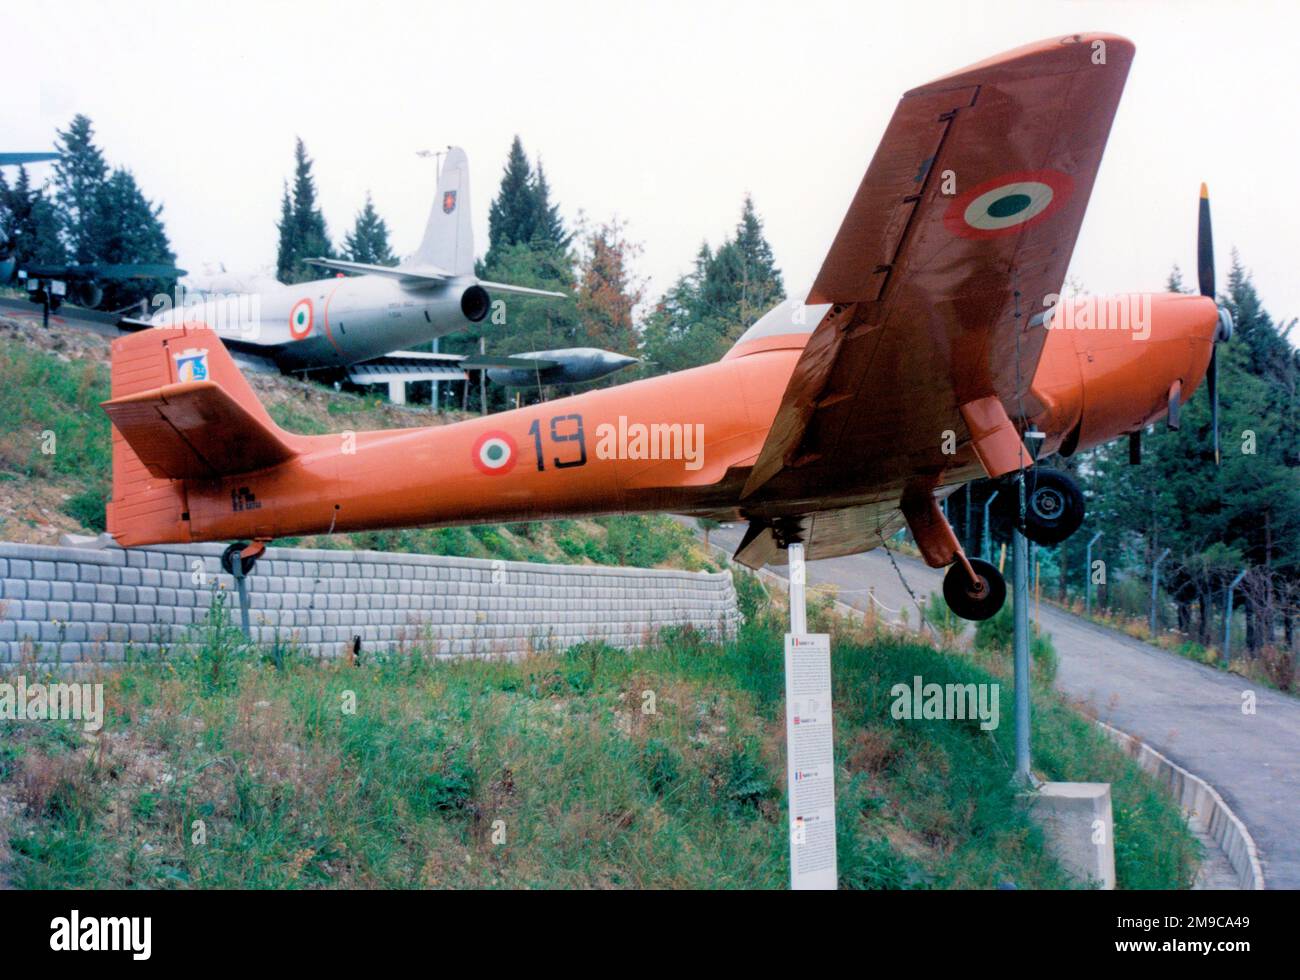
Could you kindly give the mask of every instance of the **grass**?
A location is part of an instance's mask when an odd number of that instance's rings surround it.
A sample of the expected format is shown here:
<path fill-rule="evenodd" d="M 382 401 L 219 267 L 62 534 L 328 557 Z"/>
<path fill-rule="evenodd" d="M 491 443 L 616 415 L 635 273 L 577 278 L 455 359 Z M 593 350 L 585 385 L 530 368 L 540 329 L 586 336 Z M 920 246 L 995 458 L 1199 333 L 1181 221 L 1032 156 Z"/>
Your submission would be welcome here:
<path fill-rule="evenodd" d="M 230 625 L 220 598 L 188 648 L 103 678 L 108 715 L 102 736 L 88 743 L 72 723 L 17 723 L 0 746 L 0 815 L 10 809 L 10 861 L 0 874 L 19 887 L 349 887 L 784 888 L 788 873 L 784 804 L 781 638 L 756 591 L 741 587 L 754 614 L 736 641 L 717 645 L 688 630 L 666 631 L 650 649 L 630 654 L 591 644 L 519 660 L 435 661 L 415 646 L 370 656 L 359 664 L 315 662 L 287 650 L 250 647 Z M 900 721 L 891 717 L 889 688 L 920 673 L 927 682 L 998 683 L 996 670 L 895 636 L 845 636 L 834 648 L 840 884 L 847 888 L 1069 887 L 1010 782 L 1011 724 L 984 733 L 976 722 Z M 1193 875 L 1197 848 L 1170 799 L 1087 722 L 1043 687 L 1035 691 L 1036 767 L 1045 778 L 1110 781 L 1114 794 L 1117 874 L 1121 888 L 1185 887 Z"/>

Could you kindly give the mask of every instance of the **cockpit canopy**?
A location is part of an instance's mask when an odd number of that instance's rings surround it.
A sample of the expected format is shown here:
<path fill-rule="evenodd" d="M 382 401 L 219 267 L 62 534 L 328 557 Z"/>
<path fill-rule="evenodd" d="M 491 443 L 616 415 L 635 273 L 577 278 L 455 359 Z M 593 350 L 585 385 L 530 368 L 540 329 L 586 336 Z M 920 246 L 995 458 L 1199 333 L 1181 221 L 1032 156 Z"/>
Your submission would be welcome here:
<path fill-rule="evenodd" d="M 831 304 L 805 305 L 801 294 L 800 298 L 789 299 L 775 306 L 761 317 L 741 335 L 732 347 L 732 351 L 751 341 L 775 336 L 795 334 L 811 334 L 829 309 Z"/>

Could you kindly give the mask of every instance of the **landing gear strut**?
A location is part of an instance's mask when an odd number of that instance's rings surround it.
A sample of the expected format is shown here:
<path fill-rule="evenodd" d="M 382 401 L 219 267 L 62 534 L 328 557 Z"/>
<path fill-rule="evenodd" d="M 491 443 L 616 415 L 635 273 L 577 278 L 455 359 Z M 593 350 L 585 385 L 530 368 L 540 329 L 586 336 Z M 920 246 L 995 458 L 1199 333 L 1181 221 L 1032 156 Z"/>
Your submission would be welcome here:
<path fill-rule="evenodd" d="M 928 488 L 918 493 L 905 494 L 901 504 L 901 509 L 924 560 L 931 568 L 949 566 L 943 585 L 944 597 L 951 610 L 961 618 L 978 621 L 990 618 L 1002 607 L 1006 596 L 1006 583 L 996 567 L 983 559 L 969 557 L 961 546 L 932 492 Z"/>
<path fill-rule="evenodd" d="M 233 543 L 226 548 L 221 557 L 221 566 L 224 571 L 235 579 L 240 605 L 242 631 L 246 639 L 251 639 L 250 608 L 245 578 L 250 575 L 258 560 L 265 551 L 266 541 L 258 540 L 250 544 L 242 542 Z"/>
<path fill-rule="evenodd" d="M 990 618 L 1000 610 L 1006 599 L 1006 582 L 995 565 L 980 558 L 968 558 L 969 570 L 959 559 L 950 566 L 943 583 L 944 598 L 952 612 L 963 619 L 981 621 Z M 972 581 L 972 571 L 975 577 Z"/>

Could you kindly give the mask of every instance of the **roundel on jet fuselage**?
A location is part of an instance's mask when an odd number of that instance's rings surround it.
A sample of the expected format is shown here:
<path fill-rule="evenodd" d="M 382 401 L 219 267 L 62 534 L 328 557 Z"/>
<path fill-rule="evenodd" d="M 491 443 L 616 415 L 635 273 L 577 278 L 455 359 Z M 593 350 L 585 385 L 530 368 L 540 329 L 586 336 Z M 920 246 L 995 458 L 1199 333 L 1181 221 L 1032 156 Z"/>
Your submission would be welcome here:
<path fill-rule="evenodd" d="M 944 216 L 944 224 L 951 233 L 960 237 L 979 239 L 992 238 L 1015 233 L 1044 221 L 1062 208 L 1071 195 L 1074 180 L 1068 175 L 1054 170 L 1038 170 L 1008 173 L 981 183 L 954 198 Z"/>
<path fill-rule="evenodd" d="M 304 340 L 311 332 L 314 316 L 313 304 L 309 298 L 303 298 L 296 302 L 291 309 L 289 315 L 289 329 L 293 340 Z"/>

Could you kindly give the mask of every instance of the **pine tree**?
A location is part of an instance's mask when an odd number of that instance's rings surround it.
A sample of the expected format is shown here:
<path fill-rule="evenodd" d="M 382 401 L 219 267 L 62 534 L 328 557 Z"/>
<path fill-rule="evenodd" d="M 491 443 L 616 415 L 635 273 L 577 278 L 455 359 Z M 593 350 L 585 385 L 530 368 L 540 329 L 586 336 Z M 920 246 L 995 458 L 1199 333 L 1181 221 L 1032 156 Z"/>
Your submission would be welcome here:
<path fill-rule="evenodd" d="M 1166 290 L 1171 293 L 1181 293 L 1185 292 L 1185 288 L 1182 273 L 1179 266 L 1176 263 L 1172 268 L 1170 273 L 1166 281 Z"/>
<path fill-rule="evenodd" d="M 362 263 L 393 266 L 397 264 L 398 258 L 392 254 L 389 242 L 389 230 L 385 221 L 379 216 L 374 207 L 371 195 L 367 192 L 364 206 L 357 215 L 353 231 L 345 236 L 344 247 L 345 253 L 350 260 Z"/>
<path fill-rule="evenodd" d="M 46 264 L 63 264 L 68 259 L 61 237 L 61 223 L 58 209 L 41 187 L 33 187 L 26 168 L 20 166 L 15 184 L 10 188 L 0 173 L 0 239 L 14 239 L 16 257 L 20 268 L 31 263 Z"/>
<path fill-rule="evenodd" d="M 498 193 L 489 209 L 489 245 L 484 261 L 485 267 L 493 268 L 499 263 L 503 250 L 510 246 L 530 243 L 537 215 L 532 170 L 520 139 L 516 134 L 510 149 Z"/>
<path fill-rule="evenodd" d="M 283 191 L 280 217 L 277 223 L 278 238 L 277 257 L 277 280 L 286 283 L 290 282 L 296 259 L 296 253 L 294 236 L 293 206 L 287 180 L 283 186 Z"/>
<path fill-rule="evenodd" d="M 1230 268 L 1226 304 L 1234 319 L 1234 337 L 1242 340 L 1249 352 L 1249 366 L 1252 373 L 1277 377 L 1279 371 L 1285 371 L 1285 364 L 1292 359 L 1289 345 L 1264 308 L 1249 274 L 1242 264 L 1236 248 L 1232 252 L 1232 263 Z"/>
<path fill-rule="evenodd" d="M 531 232 L 528 241 L 542 247 L 565 249 L 570 245 L 573 236 L 566 232 L 557 206 L 550 203 L 550 188 L 542 165 L 539 160 L 532 184 L 533 193 Z"/>
<path fill-rule="evenodd" d="M 713 252 L 705 242 L 697 254 L 693 271 L 678 280 L 647 319 L 643 344 L 649 372 L 675 371 L 717 360 L 753 322 L 785 298 L 783 282 L 751 198 L 747 194 L 735 233 Z"/>
<path fill-rule="evenodd" d="M 1300 462 L 1300 427 L 1297 423 L 1295 361 L 1288 343 L 1262 307 L 1248 273 L 1235 256 L 1224 301 L 1238 323 L 1232 341 L 1217 346 L 1222 463 L 1214 465 L 1210 404 L 1204 384 L 1181 408 L 1181 429 L 1172 432 L 1162 421 L 1144 434 L 1141 466 L 1130 466 L 1125 444 L 1113 443 L 1095 449 L 1077 470 L 1087 495 L 1090 527 L 1103 531 L 1109 582 L 1122 585 L 1126 577 L 1141 583 L 1134 592 L 1144 604 L 1151 559 L 1167 546 L 1172 553 L 1162 568 L 1162 582 L 1179 609 L 1179 625 L 1204 644 L 1218 638 L 1220 627 L 1210 622 L 1222 605 L 1225 585 L 1244 567 L 1267 569 L 1269 575 L 1294 584 L 1300 576 L 1300 483 L 1294 475 Z M 1250 644 L 1258 646 L 1269 631 L 1266 608 L 1255 598 L 1241 598 L 1251 625 Z"/>
<path fill-rule="evenodd" d="M 66 131 L 57 131 L 56 147 L 62 156 L 54 165 L 55 200 L 61 211 L 66 245 L 74 262 L 92 263 L 98 255 L 100 246 L 98 239 L 104 229 L 95 222 L 100 213 L 95 206 L 96 199 L 108 176 L 108 167 L 101 150 L 95 145 L 93 125 L 87 116 L 79 114 L 74 117 Z"/>
<path fill-rule="evenodd" d="M 286 283 L 307 281 L 318 277 L 320 273 L 305 261 L 310 258 L 333 256 L 325 221 L 316 199 L 316 190 L 311 160 L 307 155 L 303 141 L 300 137 L 295 144 L 295 170 L 292 194 L 292 206 L 286 216 L 283 205 L 278 253 L 277 274 L 281 281 Z"/>
<path fill-rule="evenodd" d="M 175 260 L 161 217 L 162 207 L 148 200 L 140 189 L 132 173 L 124 168 L 113 171 L 96 196 L 93 225 L 96 229 L 98 250 L 94 260 L 111 265 L 172 264 Z M 162 292 L 170 292 L 175 284 L 172 279 L 102 280 L 103 298 L 100 305 L 108 309 L 119 309 Z"/>

